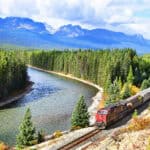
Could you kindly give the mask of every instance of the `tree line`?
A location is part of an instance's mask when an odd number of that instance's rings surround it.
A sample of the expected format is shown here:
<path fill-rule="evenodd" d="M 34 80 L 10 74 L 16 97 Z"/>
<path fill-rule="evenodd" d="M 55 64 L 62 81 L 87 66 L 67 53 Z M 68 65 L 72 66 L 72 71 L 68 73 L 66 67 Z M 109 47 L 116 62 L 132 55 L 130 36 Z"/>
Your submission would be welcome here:
<path fill-rule="evenodd" d="M 74 76 L 88 80 L 93 82 L 99 85 L 104 87 L 108 84 L 105 82 L 110 80 L 112 83 L 116 78 L 120 78 L 123 83 L 127 81 L 127 76 L 129 72 L 130 66 L 132 67 L 134 76 L 134 81 L 133 81 L 135 85 L 140 86 L 140 85 L 143 80 L 144 79 L 148 78 L 150 71 L 148 63 L 138 56 L 134 50 L 130 49 L 115 49 L 113 50 L 104 50 L 94 51 L 90 50 L 84 51 L 81 50 L 77 51 L 33 51 L 30 55 L 30 60 L 29 62 L 30 64 L 41 68 L 50 70 L 55 71 L 62 72 L 66 74 L 71 74 Z"/>
<path fill-rule="evenodd" d="M 17 51 L 8 51 L 0 50 L 0 100 L 4 100 L 2 99 L 8 96 L 13 92 L 24 87 L 26 83 L 28 78 L 27 73 L 27 68 L 24 61 L 20 58 Z"/>
<path fill-rule="evenodd" d="M 150 63 L 141 57 L 138 56 L 134 50 L 127 48 L 128 49 L 99 50 L 95 51 L 91 50 L 85 50 L 87 51 L 82 50 L 72 51 L 67 50 L 65 51 L 34 51 L 28 52 L 29 59 L 28 61 L 31 65 L 45 69 L 53 71 L 60 72 L 67 74 L 72 74 L 73 76 L 88 80 L 103 87 L 105 92 L 107 93 L 108 97 L 115 99 L 114 102 L 121 98 L 125 98 L 130 95 L 129 90 L 129 86 L 134 85 L 140 88 L 143 81 L 148 79 L 150 75 Z M 120 91 L 116 89 L 116 91 L 112 90 L 114 89 L 113 85 L 118 89 L 120 85 Z M 122 96 L 117 98 L 118 92 Z M 124 91 L 124 93 L 121 93 L 122 88 Z"/>

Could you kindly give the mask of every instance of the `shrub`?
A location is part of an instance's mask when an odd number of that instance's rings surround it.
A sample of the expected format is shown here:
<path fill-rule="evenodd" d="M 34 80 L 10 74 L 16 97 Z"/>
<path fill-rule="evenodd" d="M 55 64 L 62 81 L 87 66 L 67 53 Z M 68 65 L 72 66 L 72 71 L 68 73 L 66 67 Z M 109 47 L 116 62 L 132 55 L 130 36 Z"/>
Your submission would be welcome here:
<path fill-rule="evenodd" d="M 131 85 L 131 95 L 133 95 L 137 94 L 140 90 L 139 88 L 134 85 Z"/>
<path fill-rule="evenodd" d="M 31 141 L 30 142 L 31 145 L 35 145 L 38 144 L 38 140 L 36 139 L 35 139 Z"/>
<path fill-rule="evenodd" d="M 74 131 L 80 129 L 82 128 L 79 126 L 73 126 L 72 128 L 71 126 L 71 131 Z"/>
<path fill-rule="evenodd" d="M 141 85 L 141 90 L 143 90 L 150 87 L 150 77 L 147 81 L 146 79 L 144 80 L 143 81 Z"/>
<path fill-rule="evenodd" d="M 8 145 L 4 144 L 6 143 L 0 142 L 0 150 L 9 150 L 9 149 Z"/>
<path fill-rule="evenodd" d="M 131 96 L 131 89 L 128 83 L 125 83 L 121 92 L 121 98 L 124 99 L 125 99 Z"/>
<path fill-rule="evenodd" d="M 136 118 L 138 115 L 138 113 L 136 109 L 135 109 L 132 115 L 132 118 Z"/>
<path fill-rule="evenodd" d="M 55 131 L 53 134 L 54 138 L 58 138 L 62 136 L 63 135 L 61 131 L 59 130 Z"/>
<path fill-rule="evenodd" d="M 40 143 L 44 141 L 44 139 L 45 135 L 43 131 L 38 131 L 38 134 L 37 139 L 38 143 Z"/>
<path fill-rule="evenodd" d="M 142 130 L 146 128 L 149 128 L 150 126 L 150 118 L 135 117 L 131 120 L 131 121 L 129 125 L 128 126 L 125 131 L 129 131 L 130 132 L 131 131 L 135 131 Z"/>
<path fill-rule="evenodd" d="M 138 99 L 141 103 L 143 101 L 143 97 L 140 95 L 139 94 Z"/>

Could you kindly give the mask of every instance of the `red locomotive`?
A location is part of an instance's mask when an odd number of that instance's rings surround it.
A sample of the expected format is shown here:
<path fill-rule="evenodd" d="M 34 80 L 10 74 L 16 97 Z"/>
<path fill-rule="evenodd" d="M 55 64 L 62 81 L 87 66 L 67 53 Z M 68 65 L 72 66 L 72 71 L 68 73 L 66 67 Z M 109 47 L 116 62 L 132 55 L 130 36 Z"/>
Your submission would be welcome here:
<path fill-rule="evenodd" d="M 97 111 L 96 116 L 96 124 L 99 128 L 103 129 L 117 121 L 125 116 L 130 112 L 136 108 L 137 107 L 149 100 L 150 100 L 150 88 L 149 88 L 145 90 L 144 90 L 129 98 L 125 100 L 121 100 L 121 101 L 112 105 L 101 109 Z"/>

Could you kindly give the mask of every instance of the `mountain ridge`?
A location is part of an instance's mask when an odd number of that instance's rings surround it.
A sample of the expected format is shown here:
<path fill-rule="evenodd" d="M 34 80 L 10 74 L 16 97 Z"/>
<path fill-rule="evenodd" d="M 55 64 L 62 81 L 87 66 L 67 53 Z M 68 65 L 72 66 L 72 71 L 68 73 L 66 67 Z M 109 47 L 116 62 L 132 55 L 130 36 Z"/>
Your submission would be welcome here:
<path fill-rule="evenodd" d="M 65 49 L 63 48 L 84 48 L 86 49 L 91 48 L 95 49 L 110 48 L 125 48 L 129 47 L 135 49 L 140 53 L 145 53 L 149 52 L 150 42 L 150 40 L 146 39 L 141 35 L 139 34 L 129 35 L 121 32 L 117 32 L 105 29 L 90 29 L 92 30 L 85 29 L 78 25 L 74 25 L 70 24 L 61 26 L 58 30 L 54 31 L 54 29 L 49 25 L 47 25 L 41 22 L 36 22 L 29 18 L 11 17 L 8 17 L 4 18 L 0 18 L 0 45 L 4 45 L 7 44 L 20 46 L 32 48 L 40 48 L 44 49 L 57 48 Z M 54 32 L 50 32 L 51 29 Z"/>

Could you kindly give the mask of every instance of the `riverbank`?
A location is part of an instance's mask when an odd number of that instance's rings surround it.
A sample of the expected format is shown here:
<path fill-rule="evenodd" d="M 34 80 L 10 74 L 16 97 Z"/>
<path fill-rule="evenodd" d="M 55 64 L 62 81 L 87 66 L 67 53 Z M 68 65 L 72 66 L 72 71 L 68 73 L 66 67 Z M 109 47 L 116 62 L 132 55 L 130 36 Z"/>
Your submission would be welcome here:
<path fill-rule="evenodd" d="M 41 69 L 41 68 L 29 65 L 28 66 L 28 67 L 39 70 L 40 71 L 46 72 L 52 74 L 57 75 L 68 78 L 74 80 L 78 81 L 93 87 L 97 89 L 98 91 L 94 97 L 92 97 L 93 101 L 91 105 L 88 109 L 88 111 L 90 115 L 90 125 L 93 125 L 95 122 L 95 115 L 97 111 L 97 109 L 101 99 L 102 99 L 102 96 L 103 90 L 100 86 L 93 83 L 89 81 L 85 80 L 84 80 L 80 78 L 75 77 L 70 74 L 66 74 L 58 72 L 46 70 L 45 69 Z"/>
<path fill-rule="evenodd" d="M 25 86 L 25 87 L 19 90 L 15 91 L 9 96 L 1 100 L 0 105 L 0 107 L 4 107 L 4 106 L 9 104 L 13 102 L 18 100 L 24 96 L 26 95 L 24 94 L 26 94 L 32 90 L 32 88 L 33 82 L 29 81 L 28 81 Z"/>

